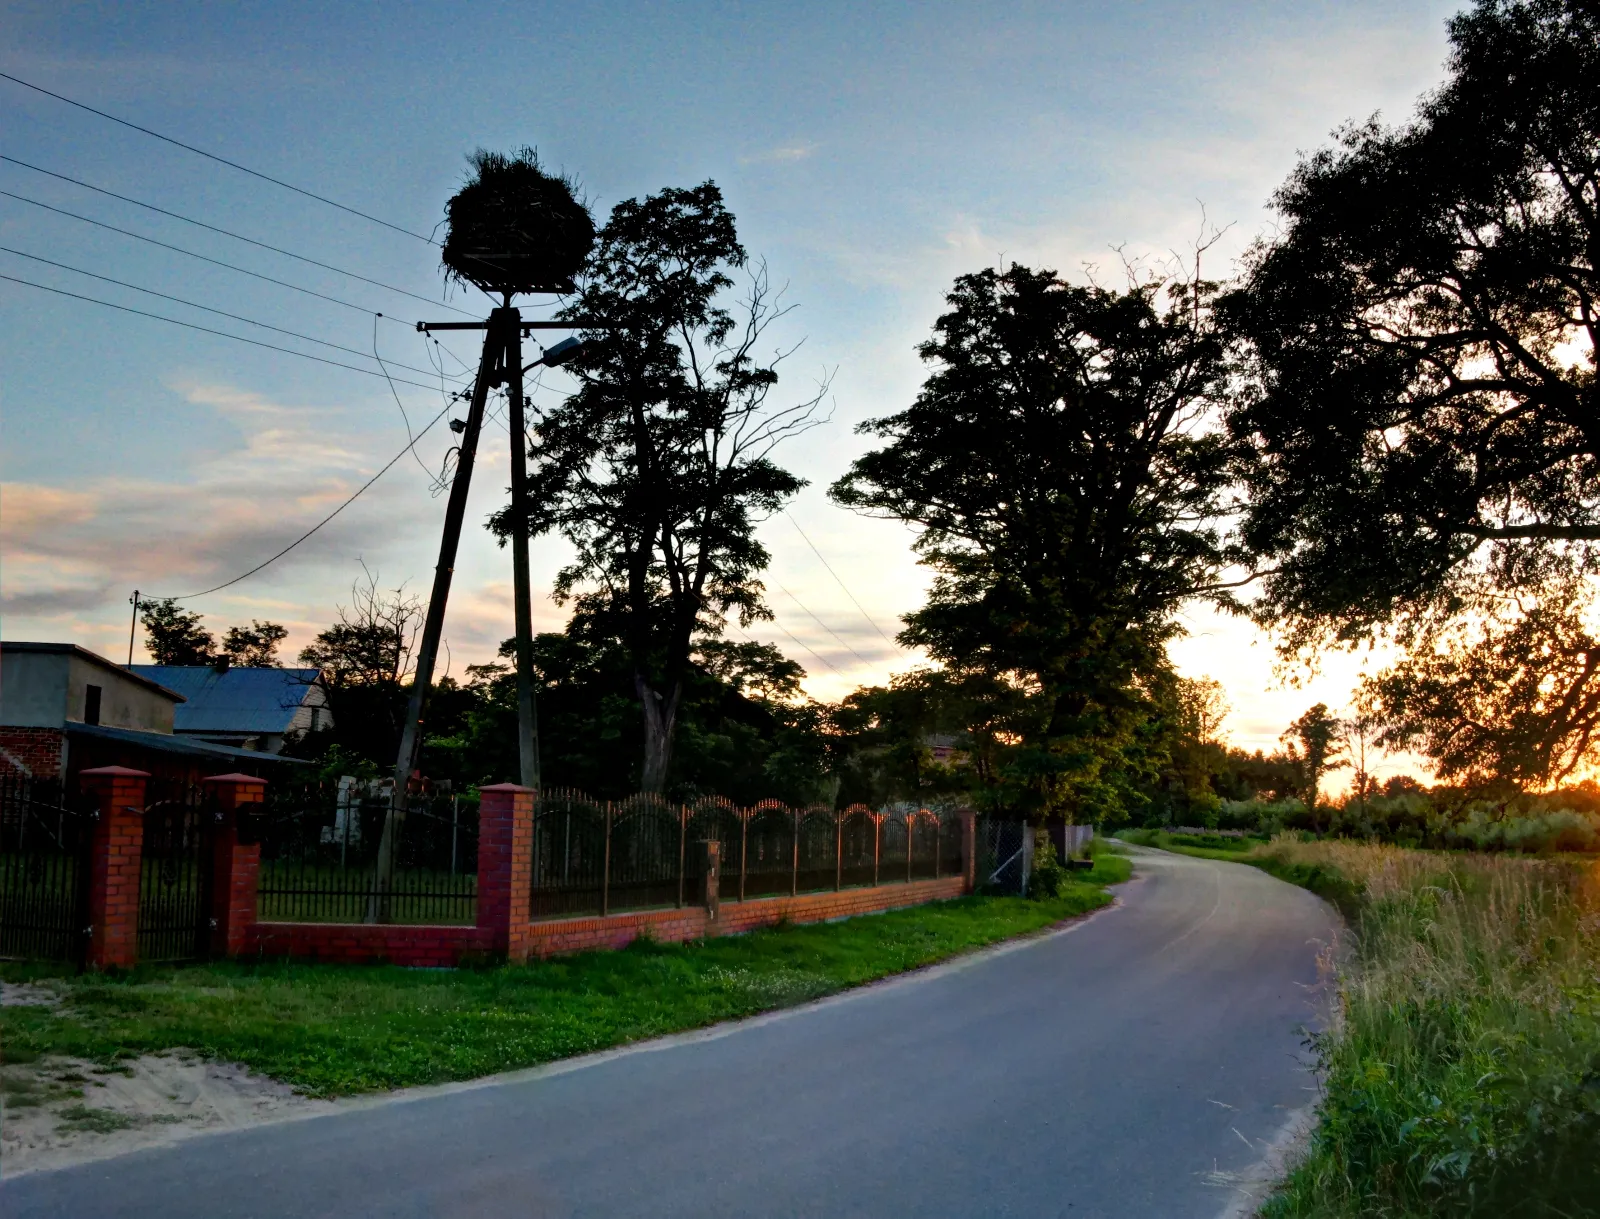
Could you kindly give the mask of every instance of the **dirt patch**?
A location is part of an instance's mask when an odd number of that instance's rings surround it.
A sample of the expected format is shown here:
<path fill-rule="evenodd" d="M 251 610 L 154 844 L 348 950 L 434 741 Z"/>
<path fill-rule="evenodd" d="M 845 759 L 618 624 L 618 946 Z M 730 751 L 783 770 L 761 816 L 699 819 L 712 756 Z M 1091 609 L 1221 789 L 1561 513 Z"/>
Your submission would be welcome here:
<path fill-rule="evenodd" d="M 307 1099 L 288 1086 L 230 1064 L 209 1062 L 191 1054 L 176 1052 L 138 1057 L 111 1069 L 75 1059 L 57 1057 L 0 1067 L 0 1173 L 10 1176 L 119 1155 L 132 1150 L 171 1143 L 193 1135 L 334 1110 L 334 1102 Z"/>

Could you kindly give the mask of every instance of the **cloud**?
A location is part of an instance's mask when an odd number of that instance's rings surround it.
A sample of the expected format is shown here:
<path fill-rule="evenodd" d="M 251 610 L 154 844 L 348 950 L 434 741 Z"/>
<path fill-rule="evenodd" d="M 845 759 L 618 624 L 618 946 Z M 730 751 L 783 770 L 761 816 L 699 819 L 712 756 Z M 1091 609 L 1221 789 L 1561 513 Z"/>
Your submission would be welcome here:
<path fill-rule="evenodd" d="M 778 146 L 762 151 L 741 156 L 737 159 L 741 165 L 784 163 L 794 162 L 810 158 L 817 150 L 819 146 L 815 141 L 802 141 Z"/>

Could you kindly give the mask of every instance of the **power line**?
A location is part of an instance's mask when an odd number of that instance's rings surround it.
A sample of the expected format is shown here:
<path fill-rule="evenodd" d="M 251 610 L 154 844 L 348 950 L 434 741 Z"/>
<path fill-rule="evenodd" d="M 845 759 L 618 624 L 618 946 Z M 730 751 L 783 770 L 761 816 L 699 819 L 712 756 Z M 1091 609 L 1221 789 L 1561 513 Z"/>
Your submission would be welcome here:
<path fill-rule="evenodd" d="M 839 676 L 844 677 L 843 673 L 835 666 L 810 647 L 802 642 L 774 619 L 772 625 L 786 636 L 798 647 L 810 654 L 821 664 Z M 735 628 L 751 642 L 760 642 L 742 628 Z"/>
<path fill-rule="evenodd" d="M 127 306 L 121 305 L 12 276 L 0 274 L 0 279 L 55 294 L 206 333 L 327 365 L 353 371 L 375 377 L 382 377 L 383 373 L 367 368 L 345 364 L 341 362 L 172 318 Z M 437 390 L 437 386 L 395 378 L 396 382 L 427 390 Z"/>
<path fill-rule="evenodd" d="M 239 163 L 100 110 L 1 71 L 0 77 L 27 88 L 108 120 L 230 167 L 239 171 L 384 227 L 432 245 L 439 245 L 432 239 L 305 189 L 245 166 Z"/>
<path fill-rule="evenodd" d="M 864 664 L 872 664 L 853 647 L 806 606 L 796 596 L 779 582 L 778 587 L 788 597 L 807 615 Z"/>
<path fill-rule="evenodd" d="M 899 647 L 896 641 L 887 635 L 861 604 L 802 528 L 798 524 L 785 508 L 784 514 L 814 553 L 862 615 L 885 640 L 893 646 Z"/>
<path fill-rule="evenodd" d="M 148 210 L 256 247 L 393 292 L 430 305 L 468 316 L 476 315 L 443 302 L 362 275 L 172 211 L 32 164 L 1 153 L 0 160 Z"/>
<path fill-rule="evenodd" d="M 9 191 L 0 190 L 0 195 L 64 216 L 178 253 L 247 276 L 348 308 L 369 316 L 376 311 L 354 303 L 286 281 L 247 269 L 141 234 Z M 397 324 L 406 325 L 398 319 L 393 319 Z"/>
<path fill-rule="evenodd" d="M 12 248 L 0 245 L 0 251 L 128 289 L 276 332 L 287 336 L 366 358 L 363 351 L 266 323 L 244 316 L 206 306 L 186 299 L 133 284 Z M 424 375 L 431 375 L 435 370 L 419 368 L 395 362 L 398 367 Z"/>
<path fill-rule="evenodd" d="M 242 574 L 222 584 L 203 591 L 172 598 L 178 601 L 187 601 L 228 588 L 255 574 L 285 555 L 312 536 L 332 520 L 370 487 L 408 452 L 414 449 L 416 444 L 452 407 L 448 404 L 409 443 L 353 494 L 314 526 L 281 550 L 266 560 Z M 151 598 L 160 601 L 166 598 Z"/>

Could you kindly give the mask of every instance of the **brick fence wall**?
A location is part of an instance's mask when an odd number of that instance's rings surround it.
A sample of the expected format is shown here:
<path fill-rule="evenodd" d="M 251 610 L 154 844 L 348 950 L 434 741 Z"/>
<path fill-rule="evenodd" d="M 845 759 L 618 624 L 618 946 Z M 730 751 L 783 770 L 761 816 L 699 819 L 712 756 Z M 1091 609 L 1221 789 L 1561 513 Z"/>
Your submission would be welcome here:
<path fill-rule="evenodd" d="M 452 966 L 475 960 L 540 958 L 586 950 L 619 948 L 642 936 L 669 943 L 745 932 L 783 922 L 812 923 L 953 898 L 971 890 L 974 860 L 971 817 L 963 829 L 964 867 L 960 875 L 922 881 L 715 903 L 715 914 L 705 904 L 587 917 L 534 921 L 529 917 L 534 791 L 509 784 L 481 788 L 476 926 L 264 922 L 257 919 L 256 889 L 260 866 L 260 847 L 240 841 L 238 814 L 263 798 L 264 780 L 234 773 L 208 778 L 216 823 L 209 879 L 212 956 L 281 957 L 348 963 L 381 961 L 406 966 Z M 90 867 L 91 968 L 126 967 L 136 962 L 139 872 L 146 773 L 109 766 L 83 773 L 84 787 L 95 793 L 100 810 Z"/>
<path fill-rule="evenodd" d="M 425 926 L 256 922 L 243 954 L 345 963 L 382 961 L 407 966 L 449 966 L 503 952 L 513 961 L 592 950 L 620 948 L 643 936 L 662 942 L 679 942 L 746 932 L 783 923 L 812 923 L 912 906 L 962 896 L 966 888 L 962 876 L 934 880 L 721 903 L 719 920 L 712 928 L 703 907 L 670 908 L 523 923 L 513 931 L 505 950 L 498 947 L 491 929 L 465 926 Z"/>

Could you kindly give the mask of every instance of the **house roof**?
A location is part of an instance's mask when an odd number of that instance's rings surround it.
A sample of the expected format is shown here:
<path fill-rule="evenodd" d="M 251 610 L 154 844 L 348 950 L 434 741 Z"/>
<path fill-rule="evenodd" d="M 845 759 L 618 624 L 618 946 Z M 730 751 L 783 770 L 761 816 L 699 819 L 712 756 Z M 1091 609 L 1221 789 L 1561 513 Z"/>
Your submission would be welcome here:
<path fill-rule="evenodd" d="M 191 756 L 211 757 L 232 762 L 244 760 L 254 763 L 309 765 L 306 762 L 256 750 L 247 750 L 159 732 L 84 724 L 68 721 L 63 730 L 70 737 L 96 739 L 131 745 L 160 752 Z"/>
<path fill-rule="evenodd" d="M 184 695 L 162 682 L 153 673 L 140 670 L 160 670 L 163 666 L 125 666 L 112 661 L 76 644 L 15 641 L 4 641 L 0 646 L 0 651 L 18 653 L 49 653 L 75 655 L 99 666 L 122 674 L 155 692 L 164 695 L 178 703 L 184 702 Z"/>
<path fill-rule="evenodd" d="M 179 692 L 186 701 L 175 710 L 174 731 L 178 733 L 200 732 L 254 734 L 277 734 L 287 731 L 295 715 L 314 686 L 320 671 L 314 668 L 262 668 L 232 667 L 220 671 L 213 666 L 176 666 L 138 665 L 129 667 L 142 676 Z"/>

